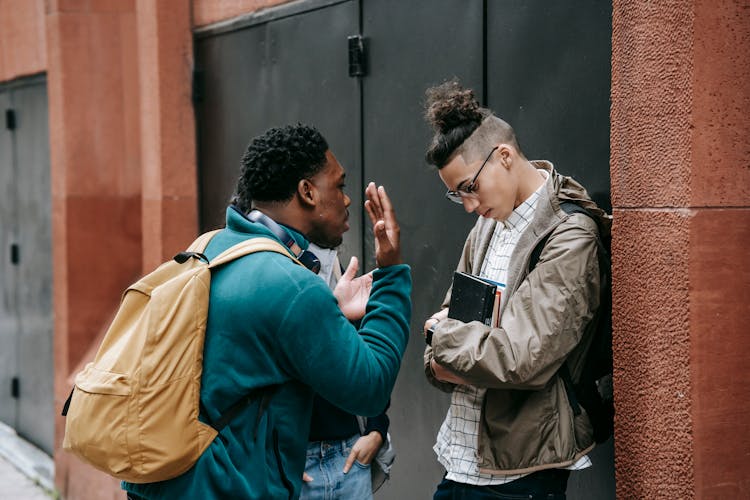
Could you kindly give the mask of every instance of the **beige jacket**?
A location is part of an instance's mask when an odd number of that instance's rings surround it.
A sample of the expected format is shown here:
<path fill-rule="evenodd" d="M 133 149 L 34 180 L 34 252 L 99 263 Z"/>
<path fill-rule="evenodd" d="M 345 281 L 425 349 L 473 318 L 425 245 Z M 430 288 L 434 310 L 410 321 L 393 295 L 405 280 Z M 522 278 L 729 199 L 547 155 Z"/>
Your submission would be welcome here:
<path fill-rule="evenodd" d="M 487 388 L 481 415 L 478 451 L 480 471 L 495 474 L 513 474 L 570 466 L 594 447 L 592 428 L 584 411 L 576 418 L 568 402 L 564 385 L 556 373 L 566 359 L 574 379 L 579 376 L 584 353 L 589 343 L 599 302 L 599 271 L 596 236 L 598 231 L 595 221 L 583 214 L 567 214 L 558 206 L 561 200 L 574 201 L 598 217 L 608 233 L 612 220 L 591 201 L 584 188 L 571 178 L 556 173 L 548 161 L 535 161 L 533 165 L 550 173 L 545 185 L 546 193 L 539 200 L 533 221 L 522 235 L 510 259 L 506 288 L 501 300 L 500 327 L 492 329 L 478 322 L 464 323 L 447 318 L 436 325 L 431 347 L 427 347 L 424 357 L 425 372 L 431 383 L 446 392 L 451 392 L 454 385 L 436 381 L 430 369 L 431 358 L 477 387 Z M 457 270 L 474 274 L 479 274 L 497 222 L 480 217 L 467 238 Z M 534 270 L 527 274 L 530 256 L 537 243 L 549 233 L 549 239 Z M 442 307 L 447 309 L 450 299 L 449 289 Z"/>

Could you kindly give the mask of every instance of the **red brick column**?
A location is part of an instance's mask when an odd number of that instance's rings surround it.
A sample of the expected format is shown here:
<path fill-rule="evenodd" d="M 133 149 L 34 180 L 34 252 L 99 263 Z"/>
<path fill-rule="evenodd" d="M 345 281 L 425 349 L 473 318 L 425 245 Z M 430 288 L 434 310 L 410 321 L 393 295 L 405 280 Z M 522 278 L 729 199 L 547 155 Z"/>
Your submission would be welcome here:
<path fill-rule="evenodd" d="M 45 42 L 44 5 L 44 0 L 0 0 L 0 82 L 11 80 L 18 77 L 45 71 L 47 63 Z"/>
<path fill-rule="evenodd" d="M 744 382 L 750 347 L 746 318 L 750 296 L 750 267 L 745 264 L 750 244 L 750 93 L 750 24 L 747 20 L 750 7 L 746 0 L 644 2 L 617 0 L 613 2 L 611 146 L 612 197 L 615 219 L 613 246 L 616 422 L 616 474 L 618 498 L 746 498 L 750 496 L 750 393 Z"/>
<path fill-rule="evenodd" d="M 70 390 L 71 375 L 91 357 L 117 306 L 122 290 L 144 272 L 185 246 L 197 233 L 197 199 L 194 119 L 191 102 L 192 42 L 189 1 L 105 0 L 52 0 L 47 3 L 46 21 L 52 181 L 55 332 L 55 383 L 56 407 L 61 407 Z M 56 486 L 66 499 L 122 499 L 119 482 L 85 465 L 60 449 L 64 428 L 63 418 L 56 418 Z"/>
<path fill-rule="evenodd" d="M 226 20 L 247 14 L 280 4 L 289 2 L 293 0 L 192 0 L 193 8 L 193 26 L 198 27 Z"/>
<path fill-rule="evenodd" d="M 71 0 L 48 1 L 46 20 L 48 65 L 53 232 L 55 387 L 56 407 L 60 409 L 70 390 L 70 374 L 90 353 L 92 344 L 111 317 L 124 286 L 138 275 L 141 269 L 141 195 L 138 71 L 135 47 L 136 19 L 133 1 L 105 2 L 83 2 Z M 115 499 L 116 481 L 85 466 L 60 450 L 65 421 L 58 416 L 56 422 L 56 487 L 68 498 L 107 498 L 107 490 Z"/>
<path fill-rule="evenodd" d="M 149 271 L 187 246 L 197 234 L 198 228 L 197 180 L 194 112 L 191 98 L 192 86 L 193 56 L 190 3 L 184 0 L 137 0 L 137 24 L 141 105 L 142 182 L 143 260 L 144 272 Z"/>

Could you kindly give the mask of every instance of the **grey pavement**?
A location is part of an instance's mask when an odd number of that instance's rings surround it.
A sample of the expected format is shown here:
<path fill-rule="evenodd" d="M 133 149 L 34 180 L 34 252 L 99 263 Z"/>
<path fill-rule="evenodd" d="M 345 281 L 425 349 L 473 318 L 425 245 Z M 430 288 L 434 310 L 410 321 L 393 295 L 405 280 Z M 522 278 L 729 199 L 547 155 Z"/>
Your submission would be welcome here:
<path fill-rule="evenodd" d="M 45 453 L 19 437 L 13 429 L 0 422 L 0 500 L 49 500 L 57 497 L 53 494 L 54 468 L 52 458 Z"/>

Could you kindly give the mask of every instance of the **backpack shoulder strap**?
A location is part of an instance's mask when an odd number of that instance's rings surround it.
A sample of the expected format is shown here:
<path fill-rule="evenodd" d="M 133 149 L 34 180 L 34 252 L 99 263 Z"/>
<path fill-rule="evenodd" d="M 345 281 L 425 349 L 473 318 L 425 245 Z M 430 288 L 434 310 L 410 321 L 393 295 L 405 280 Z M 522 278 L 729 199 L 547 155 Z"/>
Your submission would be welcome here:
<path fill-rule="evenodd" d="M 593 219 L 596 223 L 598 228 L 599 224 L 590 212 L 576 203 L 568 201 L 560 201 L 560 207 L 566 214 L 570 215 L 576 213 L 583 214 Z M 528 268 L 529 272 L 536 267 L 542 251 L 548 240 L 550 235 L 548 233 L 535 247 L 532 251 Z M 599 237 L 597 237 L 597 242 L 600 248 L 603 247 Z"/>
<path fill-rule="evenodd" d="M 186 252 L 197 252 L 199 253 L 204 251 L 210 241 L 221 229 L 218 229 L 201 234 L 187 249 Z"/>
<path fill-rule="evenodd" d="M 257 237 L 239 243 L 229 248 L 217 256 L 210 262 L 209 267 L 213 268 L 229 262 L 236 259 L 255 252 L 268 251 L 278 253 L 284 255 L 301 266 L 302 264 L 298 259 L 291 255 L 287 249 L 278 242 L 266 237 Z"/>
<path fill-rule="evenodd" d="M 574 202 L 570 201 L 561 201 L 560 204 L 561 209 L 568 214 L 579 213 L 586 215 L 593 218 L 592 214 L 587 210 L 581 206 Z"/>
<path fill-rule="evenodd" d="M 603 258 L 609 261 L 609 251 L 603 242 L 603 235 L 604 233 L 600 221 L 590 212 L 588 210 L 573 202 L 567 201 L 560 202 L 560 207 L 568 214 L 580 213 L 590 217 L 596 224 L 598 231 L 597 242 L 600 253 L 600 259 Z"/>

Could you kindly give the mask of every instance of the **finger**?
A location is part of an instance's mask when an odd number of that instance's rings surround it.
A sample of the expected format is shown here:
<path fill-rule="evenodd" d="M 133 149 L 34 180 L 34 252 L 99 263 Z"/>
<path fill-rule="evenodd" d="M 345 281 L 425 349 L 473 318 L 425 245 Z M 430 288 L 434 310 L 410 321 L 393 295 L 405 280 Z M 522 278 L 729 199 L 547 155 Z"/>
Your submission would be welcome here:
<path fill-rule="evenodd" d="M 356 276 L 358 269 L 358 260 L 356 256 L 352 256 L 348 265 L 342 277 L 342 281 L 343 280 L 351 281 Z"/>
<path fill-rule="evenodd" d="M 345 464 L 343 468 L 343 474 L 347 474 L 353 465 L 356 458 L 356 452 L 353 448 L 346 460 Z"/>
<path fill-rule="evenodd" d="M 425 321 L 423 329 L 423 332 L 425 332 L 432 326 L 438 322 L 437 318 L 431 317 Z"/>
<path fill-rule="evenodd" d="M 304 482 L 312 482 L 313 480 L 314 479 L 305 472 L 303 472 L 303 478 L 302 478 Z"/>
<path fill-rule="evenodd" d="M 395 221 L 395 215 L 391 201 L 384 187 L 380 186 L 378 189 L 379 200 L 380 202 L 382 213 L 383 218 L 390 223 Z"/>
<path fill-rule="evenodd" d="M 383 215 L 383 211 L 379 191 L 375 184 L 376 183 L 371 182 L 368 186 L 366 192 L 368 199 L 371 203 L 373 211 L 377 219 L 382 219 Z"/>
<path fill-rule="evenodd" d="M 369 182 L 365 189 L 365 192 L 368 197 L 372 197 L 374 194 L 375 186 L 374 182 Z"/>
<path fill-rule="evenodd" d="M 365 194 L 366 200 L 370 202 L 372 204 L 377 197 L 377 192 L 375 184 L 371 181 L 367 186 L 365 190 Z"/>
<path fill-rule="evenodd" d="M 373 226 L 377 223 L 378 219 L 377 215 L 374 213 L 373 206 L 372 202 L 370 200 L 366 200 L 364 205 Z"/>

